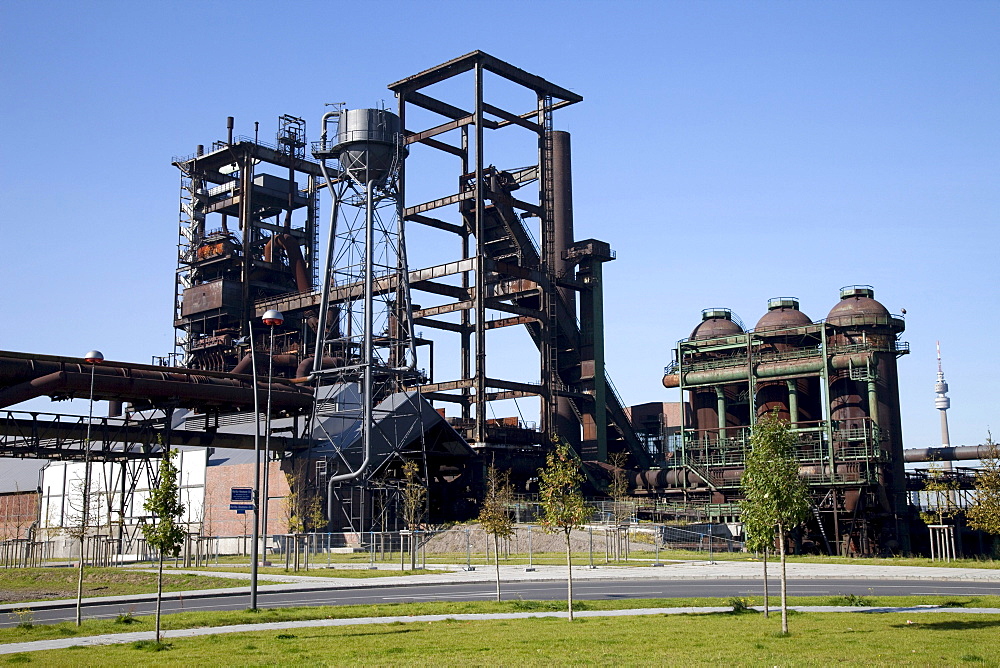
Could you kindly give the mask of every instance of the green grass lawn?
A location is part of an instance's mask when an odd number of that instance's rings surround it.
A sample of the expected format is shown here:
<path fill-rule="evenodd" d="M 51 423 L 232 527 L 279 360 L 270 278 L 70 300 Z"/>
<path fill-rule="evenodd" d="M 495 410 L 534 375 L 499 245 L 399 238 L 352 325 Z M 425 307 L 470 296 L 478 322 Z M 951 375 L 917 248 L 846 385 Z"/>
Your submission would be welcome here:
<path fill-rule="evenodd" d="M 10 603 L 68 598 L 76 598 L 78 572 L 76 568 L 60 567 L 46 568 L 32 568 L 0 569 L 0 603 Z M 83 597 L 113 596 L 156 592 L 156 574 L 120 568 L 92 568 L 85 568 Z M 245 581 L 207 576 L 164 573 L 164 591 L 182 591 L 246 586 Z"/>
<path fill-rule="evenodd" d="M 936 566 L 940 567 L 1000 569 L 1000 560 L 980 559 L 958 559 L 947 563 L 922 557 L 858 558 L 806 555 L 788 555 L 788 563 L 801 563 L 900 566 Z M 362 568 L 372 560 L 368 553 L 347 554 L 313 555 L 310 570 L 330 564 L 355 564 Z M 707 551 L 661 550 L 658 558 L 663 561 L 708 560 L 710 555 Z M 437 554 L 427 553 L 426 560 L 427 565 L 444 564 L 465 564 L 467 560 L 466 552 L 458 553 Z M 633 550 L 628 561 L 623 560 L 609 562 L 618 565 L 641 565 L 651 563 L 657 555 L 653 549 Z M 533 553 L 532 562 L 539 565 L 564 565 L 566 560 L 563 552 Z M 745 552 L 712 552 L 712 559 L 719 561 L 760 561 L 753 555 Z M 501 557 L 501 565 L 525 565 L 529 562 L 527 553 L 513 554 Z M 224 557 L 219 559 L 218 568 L 239 566 L 250 563 L 246 557 Z M 377 556 L 376 565 L 399 565 L 399 551 Z M 470 556 L 472 564 L 478 566 L 494 564 L 492 554 L 488 562 L 484 553 L 475 553 Z M 606 564 L 604 547 L 595 543 L 593 561 L 595 565 Z M 573 556 L 573 564 L 585 565 L 590 563 L 590 554 L 586 551 L 576 551 Z M 275 556 L 270 559 L 275 565 L 281 564 L 281 573 L 285 573 L 281 557 Z M 409 564 L 408 553 L 403 562 Z M 778 561 L 776 554 L 771 559 Z M 203 568 L 214 568 L 214 564 Z"/>
<path fill-rule="evenodd" d="M 258 573 L 272 575 L 289 575 L 313 577 L 344 578 L 364 578 L 397 577 L 401 575 L 423 575 L 447 572 L 442 570 L 422 569 L 408 570 L 402 571 L 383 569 L 370 570 L 360 565 L 349 568 L 342 567 L 329 568 L 324 564 L 320 566 L 312 566 L 308 571 L 301 567 L 299 571 L 287 570 L 282 566 L 258 567 Z M 196 570 L 202 571 L 217 570 L 221 572 L 246 574 L 248 578 L 251 571 L 249 565 L 229 565 L 231 566 L 207 567 L 201 567 Z"/>
<path fill-rule="evenodd" d="M 222 612 L 186 612 L 164 615 L 161 622 L 164 629 L 176 629 L 333 618 L 377 617 L 407 615 L 550 611 L 565 611 L 565 601 L 506 600 L 502 602 L 493 601 L 394 603 L 363 605 L 270 608 L 253 612 L 245 610 Z M 85 620 L 81 628 L 66 622 L 55 624 L 34 624 L 0 629 L 0 643 L 7 643 L 147 630 L 154 629 L 154 618 L 150 616 L 130 616 L 128 605 L 122 605 L 123 620 Z M 789 598 L 790 605 L 863 605 L 895 607 L 929 604 L 951 607 L 1000 607 L 1000 596 L 971 596 L 953 597 L 931 596 L 884 596 L 848 597 L 812 596 Z M 605 610 L 666 607 L 730 607 L 730 598 L 623 599 L 592 601 L 574 601 L 576 610 Z M 20 617 L 11 613 L 10 621 L 29 621 L 30 615 Z M 748 601 L 748 605 L 763 604 L 759 596 Z M 777 598 L 771 597 L 772 608 L 777 602 Z"/>
<path fill-rule="evenodd" d="M 151 651 L 143 646 L 123 645 L 26 653 L 1 657 L 0 662 L 61 666 L 229 665 L 426 665 L 431 662 L 444 666 L 516 665 L 715 666 L 721 665 L 782 666 L 812 666 L 845 663 L 856 665 L 1000 665 L 1000 645 L 996 641 L 1000 625 L 1000 615 L 800 613 L 790 617 L 790 635 L 782 637 L 777 614 L 766 620 L 761 614 L 659 615 L 633 618 L 545 619 L 395 623 L 335 628 L 315 628 L 219 635 L 169 641 L 166 651 Z"/>

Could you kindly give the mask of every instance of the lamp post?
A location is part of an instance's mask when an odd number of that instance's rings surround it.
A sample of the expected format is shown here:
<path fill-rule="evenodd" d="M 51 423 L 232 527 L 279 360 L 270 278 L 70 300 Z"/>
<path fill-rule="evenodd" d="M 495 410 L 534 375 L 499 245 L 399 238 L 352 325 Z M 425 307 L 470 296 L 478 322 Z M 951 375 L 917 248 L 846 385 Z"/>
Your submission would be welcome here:
<path fill-rule="evenodd" d="M 253 379 L 252 384 L 254 395 L 255 429 L 254 438 L 254 455 L 253 517 L 251 556 L 250 610 L 257 610 L 258 558 L 259 550 L 260 506 L 259 502 L 260 494 L 260 445 L 259 396 L 258 379 L 253 332 L 253 320 L 248 322 L 249 330 L 249 339 Z"/>
<path fill-rule="evenodd" d="M 95 370 L 97 365 L 105 360 L 103 354 L 97 350 L 91 350 L 85 354 L 84 361 L 91 365 L 91 372 L 88 417 L 86 437 L 84 452 L 84 483 L 82 493 L 81 525 L 79 529 L 80 541 L 80 556 L 78 568 L 78 578 L 76 616 L 76 625 L 80 626 L 82 622 L 82 594 L 85 554 L 86 533 L 89 525 L 89 517 L 91 474 L 90 458 L 91 436 L 91 426 L 93 414 L 94 390 Z"/>
<path fill-rule="evenodd" d="M 274 333 L 275 328 L 283 323 L 284 319 L 283 314 L 276 310 L 272 309 L 265 312 L 262 317 L 263 323 L 270 328 L 269 351 L 268 358 L 269 362 L 267 383 L 268 381 L 267 401 L 265 419 L 265 431 L 263 487 L 262 530 L 264 538 L 264 547 L 262 558 L 266 563 L 266 547 L 268 531 L 269 459 L 269 444 L 271 432 L 271 404 L 272 394 L 271 389 L 273 377 Z"/>

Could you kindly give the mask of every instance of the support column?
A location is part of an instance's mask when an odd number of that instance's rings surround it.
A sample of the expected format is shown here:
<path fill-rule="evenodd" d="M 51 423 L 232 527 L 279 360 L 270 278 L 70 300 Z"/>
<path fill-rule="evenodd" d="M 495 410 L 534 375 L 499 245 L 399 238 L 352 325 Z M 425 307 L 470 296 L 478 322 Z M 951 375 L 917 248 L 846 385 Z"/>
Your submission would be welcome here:
<path fill-rule="evenodd" d="M 726 438 L 727 416 L 726 401 L 724 388 L 720 386 L 716 386 L 715 389 L 717 401 L 718 440 Z"/>
<path fill-rule="evenodd" d="M 475 230 L 477 258 L 475 288 L 475 398 L 475 441 L 481 445 L 485 440 L 486 413 L 485 384 L 486 379 L 485 324 L 485 304 L 486 276 L 484 258 L 485 254 L 483 233 L 485 220 L 485 208 L 483 198 L 485 191 L 483 184 L 484 172 L 483 83 L 484 73 L 481 62 L 477 62 L 475 68 L 475 94 L 476 98 L 474 114 L 475 126 L 476 163 L 475 178 Z"/>
<path fill-rule="evenodd" d="M 788 398 L 789 420 L 791 428 L 795 428 L 799 420 L 798 403 L 798 380 L 787 380 L 786 383 L 788 391 Z"/>
<path fill-rule="evenodd" d="M 563 253 L 574 241 L 570 136 L 566 131 L 552 131 L 553 159 L 552 172 L 553 192 L 554 259 L 555 274 L 557 278 L 572 274 L 574 264 L 563 258 Z M 574 413 L 570 398 L 562 396 L 556 396 L 556 432 L 578 452 L 581 442 L 580 434 L 581 426 Z M 558 294 L 569 313 L 575 316 L 577 303 L 575 290 L 567 288 L 558 288 Z M 571 378 L 562 378 L 568 384 L 576 380 Z M 559 363 L 559 370 L 563 370 L 566 366 Z"/>

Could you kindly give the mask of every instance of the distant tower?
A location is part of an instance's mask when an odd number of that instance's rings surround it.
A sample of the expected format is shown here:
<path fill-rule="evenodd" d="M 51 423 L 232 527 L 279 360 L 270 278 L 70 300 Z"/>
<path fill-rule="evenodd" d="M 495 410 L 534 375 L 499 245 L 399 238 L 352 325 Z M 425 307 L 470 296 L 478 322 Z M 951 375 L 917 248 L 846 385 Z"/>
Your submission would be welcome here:
<path fill-rule="evenodd" d="M 950 441 L 947 415 L 947 411 L 950 406 L 950 399 L 947 395 L 948 389 L 948 385 L 945 380 L 942 368 L 940 345 L 939 340 L 937 343 L 937 356 L 938 368 L 935 389 L 936 394 L 935 405 L 940 412 L 941 418 L 941 435 L 943 447 L 950 447 Z M 952 465 L 950 461 L 944 463 L 944 469 L 951 469 Z"/>

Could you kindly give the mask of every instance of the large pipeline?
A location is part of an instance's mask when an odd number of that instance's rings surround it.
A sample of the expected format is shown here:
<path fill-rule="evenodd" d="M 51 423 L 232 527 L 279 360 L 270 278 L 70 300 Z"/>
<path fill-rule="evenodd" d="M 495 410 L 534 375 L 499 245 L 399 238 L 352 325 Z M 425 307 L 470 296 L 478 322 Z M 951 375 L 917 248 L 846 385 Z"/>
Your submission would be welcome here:
<path fill-rule="evenodd" d="M 770 378 L 808 374 L 822 371 L 824 361 L 821 355 L 814 359 L 757 363 L 754 367 L 754 375 L 758 378 Z M 734 367 L 719 369 L 685 372 L 684 376 L 685 386 L 694 386 L 708 383 L 731 382 L 746 380 L 747 374 L 746 364 Z M 857 366 L 862 367 L 875 361 L 871 353 L 833 355 L 831 359 L 832 368 L 839 370 Z M 677 388 L 680 383 L 680 373 L 665 374 L 662 381 L 665 388 Z"/>
<path fill-rule="evenodd" d="M 41 396 L 89 396 L 92 373 L 94 398 L 144 402 L 152 400 L 156 403 L 172 403 L 181 407 L 222 406 L 236 408 L 251 408 L 254 404 L 255 387 L 259 393 L 267 388 L 266 383 L 254 383 L 252 378 L 190 369 L 107 362 L 93 366 L 78 358 L 64 358 L 0 352 L 0 408 Z M 272 385 L 272 405 L 275 410 L 306 410 L 313 404 L 311 392 L 276 380 Z"/>
<path fill-rule="evenodd" d="M 908 463 L 921 462 L 972 460 L 991 458 L 991 446 L 985 445 L 977 446 L 958 446 L 921 448 L 907 449 L 903 451 L 903 460 Z"/>
<path fill-rule="evenodd" d="M 266 243 L 264 249 L 264 261 L 273 263 L 273 253 L 275 245 L 284 250 L 289 260 L 289 264 L 293 269 L 298 292 L 306 292 L 312 290 L 312 286 L 298 240 L 290 234 L 283 233 L 271 237 Z"/>

